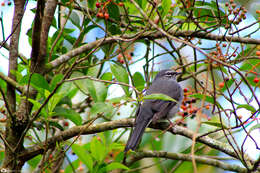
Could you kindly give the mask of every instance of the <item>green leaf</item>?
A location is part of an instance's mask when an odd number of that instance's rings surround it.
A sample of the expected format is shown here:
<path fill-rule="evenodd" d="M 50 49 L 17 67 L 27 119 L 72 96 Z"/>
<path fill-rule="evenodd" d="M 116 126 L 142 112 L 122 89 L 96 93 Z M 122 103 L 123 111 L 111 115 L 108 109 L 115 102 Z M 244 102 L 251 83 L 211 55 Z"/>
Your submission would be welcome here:
<path fill-rule="evenodd" d="M 81 28 L 80 23 L 80 19 L 78 15 L 75 11 L 72 11 L 71 16 L 70 14 L 70 19 L 71 21 L 76 27 Z"/>
<path fill-rule="evenodd" d="M 250 134 L 253 130 L 257 129 L 260 129 L 260 124 L 258 124 L 254 125 L 254 126 L 250 128 L 249 132 Z"/>
<path fill-rule="evenodd" d="M 108 26 L 108 31 L 113 35 L 121 34 L 122 33 L 119 27 L 116 25 L 112 23 L 109 23 Z"/>
<path fill-rule="evenodd" d="M 95 4 L 96 0 L 87 0 L 88 6 L 90 8 L 93 10 L 95 8 Z"/>
<path fill-rule="evenodd" d="M 66 95 L 69 99 L 71 99 L 77 94 L 78 90 L 78 87 L 77 89 L 74 85 L 73 87 L 75 87 L 69 91 Z M 70 101 L 71 103 L 71 100 Z M 70 103 L 70 105 L 71 105 L 71 104 Z"/>
<path fill-rule="evenodd" d="M 5 92 L 7 88 L 6 86 L 6 82 L 4 80 L 0 79 L 0 85 L 1 89 Z M 0 73 L 1 73 L 1 72 L 0 71 Z M 4 74 L 3 73 L 3 75 L 4 75 Z"/>
<path fill-rule="evenodd" d="M 49 120 L 49 124 L 51 127 L 55 127 L 62 131 L 64 130 L 64 127 L 59 124 L 58 122 L 50 121 Z"/>
<path fill-rule="evenodd" d="M 252 112 L 256 112 L 255 108 L 252 106 L 245 104 L 241 104 L 243 105 L 239 105 L 237 108 L 237 109 L 242 108 L 244 108 Z"/>
<path fill-rule="evenodd" d="M 243 63 L 239 69 L 242 71 L 249 71 L 250 70 L 255 66 L 260 63 L 260 59 L 251 59 L 243 61 Z"/>
<path fill-rule="evenodd" d="M 53 18 L 51 26 L 52 26 L 57 29 L 57 23 L 56 18 Z"/>
<path fill-rule="evenodd" d="M 76 125 L 81 125 L 82 123 L 82 119 L 79 113 L 75 112 L 73 109 L 66 109 L 62 107 L 58 107 L 58 105 L 54 110 L 54 114 L 53 112 L 52 116 L 61 116 L 70 120 Z"/>
<path fill-rule="evenodd" d="M 229 89 L 234 82 L 234 79 L 229 79 L 225 84 L 225 85 L 222 89 L 221 87 L 221 92 L 223 92 L 227 90 L 228 87 Z"/>
<path fill-rule="evenodd" d="M 90 111 L 91 115 L 97 115 L 99 113 L 104 113 L 105 116 L 111 116 L 111 115 L 113 111 L 113 106 L 107 103 L 101 102 L 97 102 L 92 105 L 94 106 L 92 106 Z"/>
<path fill-rule="evenodd" d="M 65 170 L 65 173 L 70 173 L 75 172 L 75 168 L 76 169 L 79 167 L 80 163 L 80 159 L 78 159 L 74 161 L 70 164 L 69 163 Z"/>
<path fill-rule="evenodd" d="M 94 81 L 90 79 L 81 79 L 83 80 L 78 80 L 74 82 L 80 87 L 81 91 L 82 89 L 85 93 L 89 93 L 95 102 L 101 101 L 99 102 L 105 101 L 105 100 L 107 96 L 107 92 L 108 88 L 106 87 L 104 83 L 96 81 Z M 73 73 L 73 77 L 83 76 L 83 74 L 78 72 L 74 72 L 76 73 Z"/>
<path fill-rule="evenodd" d="M 118 162 L 114 162 L 110 163 L 110 164 L 106 166 L 106 171 L 108 172 L 113 170 L 120 169 L 129 170 L 129 168 L 122 164 Z"/>
<path fill-rule="evenodd" d="M 123 67 L 116 64 L 110 64 L 110 67 L 113 74 L 117 80 L 118 81 L 124 83 L 129 84 L 129 81 L 128 74 L 125 68 L 123 68 Z M 129 96 L 129 88 L 130 87 L 126 86 L 121 85 L 121 86 L 123 89 L 126 95 Z"/>
<path fill-rule="evenodd" d="M 133 101 L 133 99 L 124 95 L 123 96 L 111 98 L 109 101 L 109 102 L 114 103 L 119 103 L 123 100 L 124 101 L 130 101 L 128 102 Z"/>
<path fill-rule="evenodd" d="M 88 79 L 86 79 L 86 86 L 90 94 L 94 100 L 94 101 L 98 102 L 96 101 L 105 101 L 105 100 L 107 96 L 107 87 L 103 84 L 105 83 L 99 82 L 98 82 Z"/>
<path fill-rule="evenodd" d="M 163 0 L 162 3 L 162 7 L 163 11 L 162 16 L 163 17 L 169 12 L 171 5 L 172 1 L 170 0 Z"/>
<path fill-rule="evenodd" d="M 70 97 L 66 96 L 62 98 L 58 104 L 59 105 L 66 104 L 71 107 L 70 108 L 72 107 L 72 99 Z M 70 90 L 70 92 L 71 92 L 71 91 Z"/>
<path fill-rule="evenodd" d="M 34 88 L 38 89 L 40 88 L 45 89 L 50 91 L 50 88 L 48 83 L 45 78 L 41 75 L 37 73 L 33 73 L 31 77 L 30 83 Z M 30 75 L 27 75 L 23 77 L 20 82 L 22 83 L 20 84 L 28 84 Z"/>
<path fill-rule="evenodd" d="M 133 83 L 135 87 L 136 87 L 138 91 L 143 91 L 143 90 L 145 87 L 145 81 L 141 73 L 140 72 L 136 72 L 135 74 L 134 72 L 133 79 Z"/>
<path fill-rule="evenodd" d="M 37 155 L 37 156 L 33 158 L 27 162 L 32 168 L 36 168 L 41 159 L 42 156 L 41 155 Z"/>
<path fill-rule="evenodd" d="M 204 99 L 205 97 L 205 101 L 210 103 L 213 104 L 214 104 L 214 98 L 213 97 L 201 94 L 195 94 L 188 96 L 191 97 L 200 99 Z M 221 105 L 216 101 L 216 104 L 222 109 L 223 109 Z"/>
<path fill-rule="evenodd" d="M 63 83 L 59 89 L 59 93 L 63 93 L 64 95 L 65 96 L 69 94 L 69 91 L 71 91 L 72 87 L 74 90 L 73 86 L 74 87 L 72 83 L 70 82 L 67 82 Z"/>
<path fill-rule="evenodd" d="M 119 9 L 117 5 L 113 3 L 109 3 L 109 5 L 107 7 L 109 15 L 109 16 L 117 21 L 121 20 L 120 19 L 120 16 Z"/>
<path fill-rule="evenodd" d="M 222 124 L 224 123 L 217 122 L 213 121 L 215 122 L 211 121 L 203 121 L 202 124 L 206 124 L 211 126 L 218 127 L 222 128 L 223 125 L 224 129 L 227 129 L 226 125 Z"/>
<path fill-rule="evenodd" d="M 30 98 L 27 99 L 33 104 L 33 110 L 36 110 L 40 108 L 42 104 L 35 100 Z M 45 119 L 48 115 L 45 109 L 44 108 L 40 110 L 42 111 L 40 112 L 44 115 Z"/>
<path fill-rule="evenodd" d="M 92 172 L 93 166 L 93 160 L 89 153 L 86 151 L 84 147 L 74 143 L 72 146 L 72 149 L 73 151 L 83 163 L 87 166 L 90 171 L 91 172 Z"/>
<path fill-rule="evenodd" d="M 56 93 L 49 99 L 48 106 L 48 112 L 51 113 L 54 109 L 56 106 L 64 96 L 62 93 Z M 45 89 L 45 94 L 46 98 L 48 97 L 50 93 L 46 90 Z"/>
<path fill-rule="evenodd" d="M 112 81 L 112 73 L 111 72 L 107 72 L 105 73 L 101 76 L 102 81 L 103 80 Z"/>
<path fill-rule="evenodd" d="M 97 141 L 97 137 L 93 137 L 93 138 L 90 145 L 90 150 L 92 155 L 98 162 L 102 162 L 106 155 L 106 152 L 105 147 L 98 139 Z"/>
<path fill-rule="evenodd" d="M 56 86 L 63 78 L 64 77 L 63 74 L 58 74 L 54 76 L 50 84 L 50 90 L 53 91 Z"/>
<path fill-rule="evenodd" d="M 224 17 L 225 15 L 225 14 L 222 10 L 222 9 L 217 7 L 217 5 L 215 1 L 208 2 L 202 1 L 196 1 L 195 4 L 194 9 L 193 7 L 189 9 L 191 10 L 192 8 L 193 12 L 194 16 L 198 17 L 200 21 L 211 21 L 203 24 L 203 25 L 210 26 L 214 25 L 218 22 L 217 21 L 215 17 L 216 15 L 220 14 L 219 18 L 220 17 L 224 18 L 221 21 L 223 24 L 227 24 L 228 22 L 228 20 Z"/>
<path fill-rule="evenodd" d="M 147 99 L 146 100 L 148 99 L 151 100 L 163 100 L 167 101 L 178 102 L 176 100 L 172 98 L 167 95 L 159 93 L 158 94 L 154 94 L 148 95 L 143 96 L 143 99 Z"/>

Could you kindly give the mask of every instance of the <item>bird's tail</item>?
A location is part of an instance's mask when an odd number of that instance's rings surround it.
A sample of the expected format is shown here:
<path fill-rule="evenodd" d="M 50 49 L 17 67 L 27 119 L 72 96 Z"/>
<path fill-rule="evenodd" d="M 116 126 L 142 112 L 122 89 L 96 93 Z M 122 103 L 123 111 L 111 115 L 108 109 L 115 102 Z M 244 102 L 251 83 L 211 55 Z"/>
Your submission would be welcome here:
<path fill-rule="evenodd" d="M 131 149 L 131 150 L 135 150 L 138 144 L 142 137 L 146 127 L 147 127 L 150 121 L 148 120 L 143 120 L 143 121 L 136 123 L 136 125 L 128 140 L 124 151 L 126 152 Z"/>

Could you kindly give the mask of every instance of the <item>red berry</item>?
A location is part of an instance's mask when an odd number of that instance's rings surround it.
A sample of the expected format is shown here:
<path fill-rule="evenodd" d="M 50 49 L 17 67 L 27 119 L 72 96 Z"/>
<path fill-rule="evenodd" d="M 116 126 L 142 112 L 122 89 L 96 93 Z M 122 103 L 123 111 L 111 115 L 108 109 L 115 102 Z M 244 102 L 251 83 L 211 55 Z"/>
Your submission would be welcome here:
<path fill-rule="evenodd" d="M 124 4 L 121 2 L 120 1 L 118 5 L 122 7 Z"/>
<path fill-rule="evenodd" d="M 122 64 L 124 64 L 124 60 L 122 59 L 118 61 Z"/>
<path fill-rule="evenodd" d="M 259 78 L 255 77 L 253 81 L 254 83 L 258 83 L 259 82 Z"/>
<path fill-rule="evenodd" d="M 228 2 L 226 2 L 225 5 L 227 8 L 229 6 Z"/>
<path fill-rule="evenodd" d="M 183 92 L 187 93 L 185 92 L 188 92 L 188 90 L 189 89 L 185 88 L 184 87 Z"/>
<path fill-rule="evenodd" d="M 5 6 L 5 2 L 3 2 L 2 1 L 1 6 Z"/>
<path fill-rule="evenodd" d="M 66 128 L 69 124 L 66 120 L 63 124 Z"/>
<path fill-rule="evenodd" d="M 225 47 L 228 45 L 225 43 L 223 43 L 222 46 Z"/>
<path fill-rule="evenodd" d="M 109 19 L 109 15 L 110 14 L 106 13 L 105 12 L 104 17 L 106 20 Z"/>
<path fill-rule="evenodd" d="M 101 5 L 98 1 L 96 4 L 97 9 L 98 8 L 102 7 L 101 6 Z"/>
<path fill-rule="evenodd" d="M 181 106 L 182 110 L 186 111 L 185 110 L 188 108 L 186 106 L 182 105 Z"/>
<path fill-rule="evenodd" d="M 225 86 L 224 82 L 221 82 L 218 84 L 220 88 L 223 88 Z"/>
<path fill-rule="evenodd" d="M 97 15 L 98 18 L 103 18 L 104 16 L 102 12 L 99 12 Z"/>
<path fill-rule="evenodd" d="M 259 56 L 260 56 L 260 51 L 256 51 L 256 55 Z"/>

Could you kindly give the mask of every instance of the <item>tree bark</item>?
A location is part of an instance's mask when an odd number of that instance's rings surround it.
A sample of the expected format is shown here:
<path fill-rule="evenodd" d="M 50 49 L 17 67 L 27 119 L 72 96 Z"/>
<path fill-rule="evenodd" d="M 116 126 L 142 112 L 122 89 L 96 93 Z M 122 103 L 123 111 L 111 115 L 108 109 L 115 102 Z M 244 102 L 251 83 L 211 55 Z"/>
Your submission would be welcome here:
<path fill-rule="evenodd" d="M 3 163 L 3 168 L 9 170 L 19 170 L 21 169 L 20 165 L 23 165 L 15 159 L 17 155 L 17 151 L 21 151 L 23 147 L 23 145 L 16 147 L 20 134 L 19 124 L 20 123 L 16 124 L 17 120 L 20 121 L 20 117 L 15 114 L 16 108 L 16 94 L 15 87 L 11 86 L 12 85 L 7 84 L 7 101 L 10 108 L 10 113 L 8 119 L 6 123 L 5 140 L 6 140 L 5 145 L 5 155 Z M 21 22 L 24 12 L 24 10 L 25 0 L 17 0 L 15 1 L 14 2 L 14 15 L 13 19 L 11 36 L 10 40 L 9 63 L 9 67 L 8 76 L 15 81 L 16 81 L 16 77 L 15 77 L 14 73 L 17 69 L 18 46 L 21 26 Z"/>

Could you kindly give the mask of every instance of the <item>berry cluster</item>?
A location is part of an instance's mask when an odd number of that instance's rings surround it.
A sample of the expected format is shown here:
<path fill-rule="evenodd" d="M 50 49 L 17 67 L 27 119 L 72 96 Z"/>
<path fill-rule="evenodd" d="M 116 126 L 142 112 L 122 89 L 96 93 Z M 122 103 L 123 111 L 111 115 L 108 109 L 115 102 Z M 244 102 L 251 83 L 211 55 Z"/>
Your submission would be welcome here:
<path fill-rule="evenodd" d="M 116 52 L 118 54 L 117 58 L 117 62 L 122 63 L 120 64 L 124 64 L 126 62 L 124 61 L 125 59 L 129 61 L 129 63 L 133 63 L 130 61 L 133 59 L 134 53 L 134 49 L 135 51 L 134 45 L 122 44 L 120 49 L 117 49 Z"/>
<path fill-rule="evenodd" d="M 237 55 L 236 56 L 236 51 L 235 51 L 230 54 L 227 53 L 223 54 L 222 50 L 222 46 L 223 48 L 228 46 L 226 45 L 228 44 L 224 43 L 221 45 L 218 43 L 216 43 L 216 51 L 213 51 L 209 53 L 209 56 L 214 58 L 217 59 L 222 60 L 220 61 L 226 62 L 226 60 L 232 57 L 236 57 Z M 209 63 L 212 64 L 213 67 L 217 67 L 222 64 L 217 63 L 213 63 L 214 61 L 210 59 L 206 59 L 205 62 L 205 63 Z"/>
<path fill-rule="evenodd" d="M 258 14 L 259 15 L 258 20 L 260 20 L 260 10 L 256 10 L 256 14 Z"/>
<path fill-rule="evenodd" d="M 233 23 L 236 25 L 240 23 L 242 23 L 240 22 L 244 19 L 246 19 L 246 15 L 245 14 L 247 13 L 247 9 L 246 11 L 245 7 L 237 7 L 237 4 L 233 1 L 235 0 L 230 0 L 229 3 L 227 1 L 225 4 L 226 7 L 228 7 L 228 15 L 230 15 L 234 14 L 235 16 Z"/>
<path fill-rule="evenodd" d="M 256 75 L 258 74 L 254 72 L 252 72 L 256 74 L 255 79 L 254 77 L 253 81 L 256 85 L 260 80 L 260 78 Z M 260 50 L 257 50 L 256 53 L 256 57 L 257 55 L 259 59 L 260 57 Z M 260 14 L 260 10 L 256 10 L 259 11 L 259 15 Z M 254 69 L 253 67 L 252 69 Z"/>
<path fill-rule="evenodd" d="M 7 5 L 9 6 L 13 3 L 9 0 L 7 1 L 5 0 L 2 2 L 1 1 L 1 6 L 4 6 Z"/>
<path fill-rule="evenodd" d="M 96 8 L 99 9 L 97 15 L 96 14 L 97 18 L 105 18 L 103 19 L 108 20 L 110 16 L 109 15 L 107 8 L 107 6 L 111 3 L 112 3 L 121 7 L 125 5 L 121 2 L 118 3 L 118 4 L 114 2 L 112 1 L 114 0 L 108 0 L 104 2 L 97 2 L 96 4 Z"/>
<path fill-rule="evenodd" d="M 122 56 L 124 56 L 128 59 L 126 60 L 130 60 L 128 61 L 132 60 L 132 57 L 133 53 L 127 54 L 129 53 L 124 53 L 124 55 L 122 54 L 120 53 L 117 57 L 117 61 L 122 64 L 126 63 L 124 61 L 124 57 Z"/>
<path fill-rule="evenodd" d="M 189 116 L 193 119 L 196 115 L 196 114 L 198 111 L 200 109 L 193 105 L 195 104 L 197 100 L 194 98 L 187 97 L 192 94 L 193 94 L 188 88 L 184 88 L 183 90 L 184 94 L 184 98 L 182 102 L 181 109 L 184 111 L 177 113 L 180 115 L 184 118 L 188 116 Z M 209 109 L 210 107 L 210 105 L 204 105 L 205 109 Z M 206 116 L 209 120 L 209 118 L 205 115 L 205 118 Z"/>

